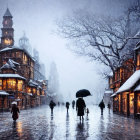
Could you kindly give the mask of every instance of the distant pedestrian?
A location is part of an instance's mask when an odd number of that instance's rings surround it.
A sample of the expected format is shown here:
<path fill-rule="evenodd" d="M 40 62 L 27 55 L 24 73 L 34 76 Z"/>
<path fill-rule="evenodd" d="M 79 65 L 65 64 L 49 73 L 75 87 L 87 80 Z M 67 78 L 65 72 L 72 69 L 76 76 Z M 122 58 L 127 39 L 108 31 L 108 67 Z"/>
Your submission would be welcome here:
<path fill-rule="evenodd" d="M 51 100 L 49 105 L 51 109 L 51 113 L 53 114 L 53 110 L 56 105 L 53 101 L 54 100 Z"/>
<path fill-rule="evenodd" d="M 68 112 L 70 103 L 68 102 L 66 102 L 67 114 Z"/>
<path fill-rule="evenodd" d="M 88 107 L 86 110 L 87 116 L 88 118 L 89 111 Z"/>
<path fill-rule="evenodd" d="M 60 102 L 58 102 L 58 106 L 60 106 Z"/>
<path fill-rule="evenodd" d="M 19 109 L 16 104 L 13 104 L 11 111 L 13 120 L 16 121 L 18 119 L 20 111 L 19 110 Z"/>
<path fill-rule="evenodd" d="M 80 118 L 80 122 L 82 117 L 82 121 L 84 118 L 83 119 L 84 113 L 84 111 L 86 107 L 85 100 L 84 102 L 83 98 L 78 98 L 78 100 L 76 102 L 76 108 L 77 114 Z"/>
<path fill-rule="evenodd" d="M 110 112 L 111 104 L 109 102 L 108 104 L 109 114 Z"/>
<path fill-rule="evenodd" d="M 75 105 L 75 101 L 73 99 L 72 103 L 72 107 L 74 110 Z"/>
<path fill-rule="evenodd" d="M 105 104 L 104 104 L 103 100 L 102 100 L 99 105 L 99 106 L 101 110 L 101 115 L 103 115 L 103 109 L 105 108 Z"/>

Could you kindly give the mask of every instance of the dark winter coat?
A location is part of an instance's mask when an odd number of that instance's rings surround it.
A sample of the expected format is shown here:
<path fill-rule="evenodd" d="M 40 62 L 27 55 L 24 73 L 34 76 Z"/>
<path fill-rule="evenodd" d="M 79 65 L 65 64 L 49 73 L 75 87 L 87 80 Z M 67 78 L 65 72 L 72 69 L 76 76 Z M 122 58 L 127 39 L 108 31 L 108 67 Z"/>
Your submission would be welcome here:
<path fill-rule="evenodd" d="M 52 101 L 51 100 L 49 105 L 51 109 L 55 108 L 53 107 L 57 105 Z"/>
<path fill-rule="evenodd" d="M 70 109 L 69 108 L 70 103 L 68 102 L 66 102 L 66 108 Z"/>
<path fill-rule="evenodd" d="M 78 117 L 79 116 L 83 116 L 84 115 L 84 111 L 86 106 L 85 101 L 81 98 L 79 98 L 76 102 L 76 108 Z"/>
<path fill-rule="evenodd" d="M 101 101 L 99 105 L 100 108 L 103 109 L 105 108 L 105 105 L 103 101 Z"/>
<path fill-rule="evenodd" d="M 13 120 L 17 120 L 19 116 L 18 113 L 20 113 L 19 108 L 15 105 L 13 106 L 11 111 Z"/>

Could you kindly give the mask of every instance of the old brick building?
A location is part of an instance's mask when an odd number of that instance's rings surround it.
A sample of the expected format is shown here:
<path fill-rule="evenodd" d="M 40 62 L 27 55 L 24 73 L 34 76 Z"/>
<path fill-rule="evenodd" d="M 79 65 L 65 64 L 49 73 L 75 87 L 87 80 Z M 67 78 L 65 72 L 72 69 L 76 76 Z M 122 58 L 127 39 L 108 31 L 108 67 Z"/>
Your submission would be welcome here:
<path fill-rule="evenodd" d="M 24 46 L 20 47 L 14 46 L 14 30 L 12 26 L 13 26 L 12 16 L 8 8 L 7 9 L 3 17 L 3 27 L 1 28 L 2 32 L 0 48 L 0 109 L 4 109 L 6 110 L 10 108 L 11 106 L 12 101 L 17 101 L 19 107 L 22 108 L 26 108 L 35 106 L 43 104 L 45 102 L 46 94 L 47 82 L 46 84 L 45 76 L 41 74 L 39 62 L 34 58 L 32 56 L 29 52 L 27 47 L 25 47 L 27 40 L 28 39 L 24 37 L 20 39 L 20 43 Z M 38 65 L 38 67 L 35 66 Z M 38 76 L 35 75 L 37 74 Z"/>

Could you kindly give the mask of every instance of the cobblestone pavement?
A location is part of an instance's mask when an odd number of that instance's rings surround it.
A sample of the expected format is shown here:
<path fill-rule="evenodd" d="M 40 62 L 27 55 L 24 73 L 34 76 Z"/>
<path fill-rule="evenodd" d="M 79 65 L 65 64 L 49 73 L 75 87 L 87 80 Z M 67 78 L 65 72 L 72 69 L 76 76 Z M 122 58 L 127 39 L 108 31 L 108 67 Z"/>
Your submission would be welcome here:
<path fill-rule="evenodd" d="M 42 106 L 44 107 L 33 108 L 35 109 L 22 110 L 20 114 L 19 118 L 15 124 L 13 122 L 10 112 L 8 112 L 0 113 L 0 140 L 140 140 L 140 120 L 136 120 L 129 118 L 128 118 L 114 114 L 112 112 L 109 114 L 107 109 L 105 109 L 104 114 L 102 117 L 100 114 L 100 109 L 96 106 L 88 106 L 90 112 L 88 117 L 86 116 L 84 117 L 84 121 L 80 122 L 79 118 L 76 115 L 76 111 L 74 110 L 70 107 L 69 112 L 67 115 L 65 106 L 57 107 L 55 107 L 53 115 L 51 115 L 50 107 L 46 106 Z"/>

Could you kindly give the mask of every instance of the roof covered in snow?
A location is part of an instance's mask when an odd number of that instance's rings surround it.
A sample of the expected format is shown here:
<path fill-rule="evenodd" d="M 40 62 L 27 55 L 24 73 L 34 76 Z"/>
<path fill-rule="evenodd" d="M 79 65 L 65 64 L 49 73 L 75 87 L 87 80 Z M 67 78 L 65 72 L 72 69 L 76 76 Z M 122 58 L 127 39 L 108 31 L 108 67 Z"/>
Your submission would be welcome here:
<path fill-rule="evenodd" d="M 14 78 L 25 79 L 23 80 L 27 79 L 23 77 L 18 74 L 0 74 L 0 78 Z"/>
<path fill-rule="evenodd" d="M 136 91 L 140 91 L 140 84 L 133 90 Z"/>
<path fill-rule="evenodd" d="M 8 95 L 10 94 L 4 91 L 0 91 L 0 95 Z"/>
<path fill-rule="evenodd" d="M 107 91 L 106 89 L 104 93 L 107 94 L 112 94 L 113 92 L 113 90 L 109 89 L 107 89 Z"/>
<path fill-rule="evenodd" d="M 38 85 L 35 81 L 31 80 L 30 80 L 28 84 L 30 85 L 28 86 L 37 87 Z"/>
<path fill-rule="evenodd" d="M 11 50 L 19 50 L 23 51 L 31 57 L 33 61 L 35 61 L 33 57 L 28 53 L 28 51 L 22 48 L 20 48 L 15 46 L 11 46 L 13 47 L 7 47 L 1 50 L 0 51 L 1 52 L 3 52 Z"/>
<path fill-rule="evenodd" d="M 135 71 L 135 73 L 122 85 L 116 93 L 116 94 L 122 92 L 130 90 L 136 83 L 140 78 L 140 70 L 136 70 L 138 71 Z"/>

